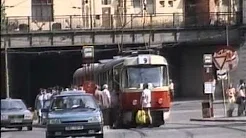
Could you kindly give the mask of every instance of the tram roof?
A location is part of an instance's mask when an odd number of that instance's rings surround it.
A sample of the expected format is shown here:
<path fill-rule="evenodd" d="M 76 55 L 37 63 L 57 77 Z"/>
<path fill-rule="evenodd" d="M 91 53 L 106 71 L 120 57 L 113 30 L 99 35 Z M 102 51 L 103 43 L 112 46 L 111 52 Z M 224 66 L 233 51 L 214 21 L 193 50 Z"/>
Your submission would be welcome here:
<path fill-rule="evenodd" d="M 123 63 L 124 59 L 112 59 L 112 60 L 107 62 L 103 64 L 97 64 L 92 67 L 93 66 L 87 67 L 83 67 L 78 69 L 74 72 L 73 77 L 80 77 L 85 75 L 87 70 L 87 72 L 91 72 L 93 70 L 94 73 L 104 72 L 110 70 L 114 66 L 120 63 Z"/>
<path fill-rule="evenodd" d="M 102 67 L 102 72 L 106 71 L 110 69 L 114 66 L 116 65 L 124 62 L 124 59 L 122 58 L 118 59 L 114 59 L 104 64 L 103 69 Z"/>
<path fill-rule="evenodd" d="M 87 67 L 83 67 L 78 69 L 74 72 L 73 77 L 79 77 L 85 75 L 86 71 L 89 72 L 93 71 L 92 70 L 97 73 L 98 72 L 100 72 L 101 68 L 102 70 L 103 64 L 95 64 L 92 69 L 92 66 Z"/>

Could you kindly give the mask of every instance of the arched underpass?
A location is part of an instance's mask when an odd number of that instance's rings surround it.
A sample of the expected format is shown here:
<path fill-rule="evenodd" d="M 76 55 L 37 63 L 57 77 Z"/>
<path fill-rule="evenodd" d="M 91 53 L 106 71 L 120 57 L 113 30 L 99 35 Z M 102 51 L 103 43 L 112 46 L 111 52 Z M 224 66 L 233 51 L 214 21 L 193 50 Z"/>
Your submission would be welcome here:
<path fill-rule="evenodd" d="M 35 53 L 23 53 L 24 50 L 19 49 L 20 53 L 14 53 L 16 52 L 9 53 L 9 65 L 10 87 L 11 97 L 16 98 L 20 98 L 24 99 L 29 106 L 33 106 L 35 97 L 39 91 L 39 88 L 46 88 L 51 87 L 57 85 L 64 87 L 66 87 L 70 85 L 72 81 L 72 76 L 75 70 L 81 67 L 82 62 L 81 47 L 66 47 L 61 48 L 49 48 L 29 49 L 28 52 L 32 51 Z M 184 98 L 204 98 L 203 89 L 202 75 L 203 63 L 203 53 L 212 53 L 218 47 L 215 45 L 199 45 L 197 44 L 192 46 L 187 46 L 183 45 L 175 47 L 163 48 L 160 52 L 160 54 L 166 57 L 170 65 L 170 75 L 175 83 L 176 87 L 176 96 Z M 101 47 L 100 52 L 95 52 L 95 61 L 98 61 L 98 59 L 107 59 L 117 55 L 118 51 L 117 47 L 114 47 L 113 50 L 105 50 L 105 47 Z M 1 97 L 5 97 L 4 70 L 4 55 L 2 52 L 1 57 L 1 73 L 2 77 L 1 88 Z M 219 91 L 218 96 L 222 96 Z M 75 49 L 77 51 L 70 51 Z M 109 49 L 112 47 L 106 47 Z M 68 49 L 69 51 L 63 51 Z M 46 51 L 48 52 L 41 52 Z"/>
<path fill-rule="evenodd" d="M 72 82 L 72 77 L 75 70 L 82 66 L 82 55 L 80 51 L 81 48 L 75 47 L 70 47 L 65 49 L 63 48 L 50 49 L 46 48 L 33 49 L 23 50 L 25 49 L 13 50 L 15 51 L 10 50 L 8 54 L 9 73 L 10 96 L 13 98 L 20 98 L 24 100 L 28 105 L 33 107 L 36 96 L 39 92 L 39 88 L 47 88 L 55 86 L 69 87 Z M 6 97 L 5 75 L 4 60 L 4 55 L 2 52 L 1 57 L 1 61 L 2 59 L 1 66 L 1 98 Z M 111 58 L 118 53 L 116 50 L 96 52 L 94 61 L 98 61 L 98 59 L 107 58 Z"/>

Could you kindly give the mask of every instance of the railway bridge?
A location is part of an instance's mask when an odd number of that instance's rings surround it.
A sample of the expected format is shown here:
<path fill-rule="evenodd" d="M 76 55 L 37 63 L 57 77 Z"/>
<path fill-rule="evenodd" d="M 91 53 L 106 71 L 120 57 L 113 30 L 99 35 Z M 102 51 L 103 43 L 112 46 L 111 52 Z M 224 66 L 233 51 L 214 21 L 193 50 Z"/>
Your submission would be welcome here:
<path fill-rule="evenodd" d="M 222 21 L 186 22 L 183 15 L 174 15 L 160 15 L 169 17 L 162 20 L 156 20 L 153 16 L 146 17 L 145 21 L 129 16 L 130 19 L 120 26 L 112 21 L 107 27 L 100 24 L 83 25 L 79 24 L 77 16 L 60 16 L 53 22 L 49 22 L 38 24 L 31 21 L 30 17 L 8 17 L 6 27 L 1 33 L 1 59 L 4 64 L 4 48 L 6 48 L 8 55 L 9 80 L 10 92 L 13 97 L 31 99 L 35 98 L 39 88 L 46 88 L 53 85 L 68 86 L 72 80 L 72 75 L 75 70 L 81 66 L 82 62 L 81 52 L 82 46 L 89 45 L 95 46 L 95 63 L 98 59 L 107 58 L 111 58 L 119 52 L 125 49 L 136 49 L 148 47 L 159 49 L 161 54 L 168 58 L 170 65 L 170 74 L 176 85 L 177 95 L 181 97 L 203 97 L 202 66 L 203 53 L 212 53 L 219 46 L 226 45 L 228 39 L 229 44 L 239 50 L 245 49 L 245 43 L 243 47 L 244 36 L 242 22 L 239 17 Z M 217 19 L 231 15 L 227 13 L 216 13 Z M 2 86 L 5 86 L 4 72 L 2 72 Z M 2 97 L 5 96 L 4 87 L 2 87 Z M 235 79 L 243 73 L 237 73 Z M 242 62 L 241 66 L 245 66 L 246 62 Z M 3 65 L 1 70 L 5 70 Z M 22 96 L 25 92 L 27 96 Z M 28 104 L 32 104 L 30 101 Z"/>

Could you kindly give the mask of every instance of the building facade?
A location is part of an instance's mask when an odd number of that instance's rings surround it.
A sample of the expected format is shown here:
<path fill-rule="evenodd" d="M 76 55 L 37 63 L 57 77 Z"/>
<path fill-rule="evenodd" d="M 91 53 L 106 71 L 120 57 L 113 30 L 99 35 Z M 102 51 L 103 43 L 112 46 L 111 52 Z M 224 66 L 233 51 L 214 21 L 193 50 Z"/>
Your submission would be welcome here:
<path fill-rule="evenodd" d="M 194 24 L 203 25 L 213 24 L 226 22 L 235 23 L 236 14 L 227 14 L 230 13 L 234 13 L 238 12 L 239 3 L 234 0 L 199 0 L 195 1 L 191 0 L 69 0 L 71 1 L 63 0 L 5 0 L 4 2 L 6 15 L 9 23 L 15 28 L 25 30 L 25 26 L 29 26 L 31 30 L 37 31 L 35 30 L 68 29 L 89 29 L 93 28 L 97 29 L 120 28 L 141 28 L 147 26 L 159 26 L 164 28 L 177 27 L 182 27 L 188 24 L 190 25 Z"/>

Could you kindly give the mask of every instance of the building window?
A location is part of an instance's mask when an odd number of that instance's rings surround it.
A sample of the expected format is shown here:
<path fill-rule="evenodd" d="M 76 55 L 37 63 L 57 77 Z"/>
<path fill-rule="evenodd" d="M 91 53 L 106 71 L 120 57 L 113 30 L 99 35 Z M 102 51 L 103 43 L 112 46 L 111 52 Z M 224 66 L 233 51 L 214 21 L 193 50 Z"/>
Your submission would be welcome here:
<path fill-rule="evenodd" d="M 155 4 L 156 6 L 155 1 L 157 0 L 147 0 L 147 4 L 146 9 L 147 13 L 151 14 L 155 14 Z"/>
<path fill-rule="evenodd" d="M 142 6 L 141 1 L 143 0 L 133 0 L 133 2 L 134 14 L 141 14 L 142 12 Z"/>
<path fill-rule="evenodd" d="M 110 5 L 111 4 L 111 0 L 102 0 L 102 5 Z"/>
<path fill-rule="evenodd" d="M 133 0 L 134 15 L 135 14 L 141 14 L 143 10 L 143 6 L 144 0 Z M 155 14 L 155 0 L 146 0 L 146 12 L 150 14 Z"/>
<path fill-rule="evenodd" d="M 32 21 L 39 22 L 44 22 L 53 21 L 54 19 L 53 4 L 53 0 L 32 0 Z"/>
<path fill-rule="evenodd" d="M 161 6 L 161 7 L 165 7 L 165 1 L 161 1 L 159 2 Z"/>
<path fill-rule="evenodd" d="M 173 7 L 173 1 L 171 0 L 169 1 L 168 2 L 168 7 Z"/>

